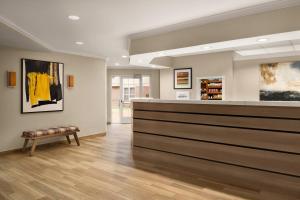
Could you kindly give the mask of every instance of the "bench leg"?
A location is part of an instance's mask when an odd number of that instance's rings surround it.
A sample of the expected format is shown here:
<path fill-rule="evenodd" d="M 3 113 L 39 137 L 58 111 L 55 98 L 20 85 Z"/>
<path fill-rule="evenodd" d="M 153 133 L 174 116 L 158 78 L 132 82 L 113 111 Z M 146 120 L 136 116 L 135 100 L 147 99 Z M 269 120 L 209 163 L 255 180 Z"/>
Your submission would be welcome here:
<path fill-rule="evenodd" d="M 34 153 L 36 148 L 37 142 L 37 140 L 35 139 L 31 140 L 33 141 L 32 148 L 31 146 L 30 156 L 33 156 Z"/>
<path fill-rule="evenodd" d="M 78 139 L 77 133 L 74 133 L 73 135 L 78 146 L 80 146 L 79 137 Z"/>
<path fill-rule="evenodd" d="M 66 135 L 67 140 L 70 145 L 71 143 L 71 141 L 69 135 Z"/>
<path fill-rule="evenodd" d="M 29 140 L 30 139 L 25 139 L 22 151 L 24 152 L 26 150 Z"/>

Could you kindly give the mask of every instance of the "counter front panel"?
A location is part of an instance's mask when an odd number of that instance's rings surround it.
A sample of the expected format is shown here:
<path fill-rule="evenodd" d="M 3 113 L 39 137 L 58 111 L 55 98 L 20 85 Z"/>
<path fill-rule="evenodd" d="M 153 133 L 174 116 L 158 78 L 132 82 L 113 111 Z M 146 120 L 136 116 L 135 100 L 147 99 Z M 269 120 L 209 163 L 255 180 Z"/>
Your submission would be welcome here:
<path fill-rule="evenodd" d="M 168 162 L 190 170 L 198 170 L 199 175 L 216 178 L 221 182 L 229 184 L 238 184 L 248 188 L 269 190 L 278 192 L 293 197 L 300 197 L 300 107 L 274 106 L 225 105 L 170 103 L 148 102 L 133 102 L 133 146 L 137 156 L 141 151 L 155 162 Z M 275 180 L 280 180 L 287 183 L 279 185 Z M 206 165 L 209 170 L 204 173 L 202 167 Z M 198 166 L 190 166 L 194 162 L 199 162 Z M 183 157 L 188 160 L 182 165 Z M 236 173 L 243 174 L 237 178 Z M 219 176 L 215 177 L 217 172 Z"/>

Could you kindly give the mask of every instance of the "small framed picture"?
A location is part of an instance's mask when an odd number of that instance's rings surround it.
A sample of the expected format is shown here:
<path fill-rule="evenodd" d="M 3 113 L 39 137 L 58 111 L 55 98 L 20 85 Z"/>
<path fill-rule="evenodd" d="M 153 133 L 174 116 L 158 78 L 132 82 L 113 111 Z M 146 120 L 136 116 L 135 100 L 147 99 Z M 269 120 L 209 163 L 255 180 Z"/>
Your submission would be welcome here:
<path fill-rule="evenodd" d="M 179 69 L 174 69 L 174 89 L 192 89 L 192 68 L 177 68 Z"/>

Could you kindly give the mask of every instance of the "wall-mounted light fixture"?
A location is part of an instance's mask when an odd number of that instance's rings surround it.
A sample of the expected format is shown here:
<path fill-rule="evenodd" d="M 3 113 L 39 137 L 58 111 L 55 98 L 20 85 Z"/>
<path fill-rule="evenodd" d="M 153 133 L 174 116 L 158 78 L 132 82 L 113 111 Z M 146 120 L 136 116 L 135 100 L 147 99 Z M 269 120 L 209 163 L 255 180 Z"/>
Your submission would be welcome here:
<path fill-rule="evenodd" d="M 16 72 L 14 72 L 8 71 L 7 74 L 7 86 L 10 87 L 16 87 Z"/>
<path fill-rule="evenodd" d="M 74 77 L 73 75 L 68 75 L 67 79 L 68 81 L 68 83 L 67 84 L 69 88 L 73 88 L 75 84 Z"/>

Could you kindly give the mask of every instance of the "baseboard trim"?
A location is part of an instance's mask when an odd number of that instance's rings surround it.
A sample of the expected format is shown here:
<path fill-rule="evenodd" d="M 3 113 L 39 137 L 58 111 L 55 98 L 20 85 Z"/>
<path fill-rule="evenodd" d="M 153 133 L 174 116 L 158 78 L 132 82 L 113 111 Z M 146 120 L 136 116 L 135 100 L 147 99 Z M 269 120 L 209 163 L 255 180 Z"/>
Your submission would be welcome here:
<path fill-rule="evenodd" d="M 102 137 L 106 136 L 106 132 L 102 132 L 104 133 L 98 133 L 85 136 L 78 137 L 80 138 L 78 139 L 89 139 L 98 137 Z M 16 148 L 18 149 L 14 149 L 0 152 L 0 155 L 6 155 L 19 152 L 22 151 L 22 148 Z M 59 144 L 67 142 L 63 140 L 58 140 L 60 141 L 49 142 L 51 143 L 40 144 L 36 146 L 43 146 Z M 74 137 L 73 139 L 70 140 L 74 141 Z"/>
<path fill-rule="evenodd" d="M 14 149 L 0 152 L 0 156 L 5 155 L 6 155 L 19 152 L 23 149 L 19 148 L 18 149 Z"/>
<path fill-rule="evenodd" d="M 88 139 L 98 137 L 102 137 L 106 136 L 107 133 L 105 132 L 101 133 L 98 133 L 85 136 L 79 137 L 81 139 Z"/>

